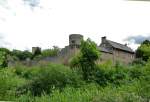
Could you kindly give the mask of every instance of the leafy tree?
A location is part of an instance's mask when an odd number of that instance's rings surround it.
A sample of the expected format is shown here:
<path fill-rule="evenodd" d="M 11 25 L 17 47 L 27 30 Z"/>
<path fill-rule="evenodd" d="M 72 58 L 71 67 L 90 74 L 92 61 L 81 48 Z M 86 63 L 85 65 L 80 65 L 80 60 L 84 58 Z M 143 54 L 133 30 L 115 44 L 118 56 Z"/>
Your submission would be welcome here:
<path fill-rule="evenodd" d="M 25 59 L 30 58 L 31 60 L 32 56 L 32 53 L 26 50 L 22 52 L 22 59 L 25 60 Z"/>
<path fill-rule="evenodd" d="M 24 51 L 16 50 L 14 50 L 11 52 L 12 56 L 16 56 L 19 60 L 27 60 L 25 59 L 29 58 L 31 59 L 32 57 L 32 53 L 26 50 Z"/>
<path fill-rule="evenodd" d="M 90 80 L 93 76 L 94 71 L 95 73 L 96 66 L 95 62 L 99 57 L 100 53 L 98 49 L 97 48 L 96 44 L 92 41 L 89 39 L 85 40 L 87 41 L 82 41 L 81 44 L 80 51 L 80 55 L 79 55 L 76 57 L 71 61 L 71 64 L 76 66 L 76 65 L 81 67 L 82 72 L 83 74 L 83 78 L 86 80 Z"/>
<path fill-rule="evenodd" d="M 54 47 L 51 49 L 47 49 L 43 50 L 41 54 L 42 54 L 43 57 L 54 56 L 56 56 L 58 54 L 59 50 L 60 49 L 56 46 L 52 46 Z"/>
<path fill-rule="evenodd" d="M 41 55 L 41 49 L 39 48 L 37 48 L 33 54 L 32 59 L 33 59 L 38 56 Z"/>
<path fill-rule="evenodd" d="M 150 43 L 150 41 L 148 40 L 146 40 L 141 43 L 144 44 L 149 45 Z"/>
<path fill-rule="evenodd" d="M 137 58 L 141 58 L 145 61 L 147 61 L 150 57 L 150 41 L 149 40 L 145 40 L 138 48 L 136 52 L 136 56 Z"/>
<path fill-rule="evenodd" d="M 10 53 L 10 51 L 8 49 L 4 48 L 0 48 L 0 68 L 7 67 L 8 65 L 8 56 Z"/>

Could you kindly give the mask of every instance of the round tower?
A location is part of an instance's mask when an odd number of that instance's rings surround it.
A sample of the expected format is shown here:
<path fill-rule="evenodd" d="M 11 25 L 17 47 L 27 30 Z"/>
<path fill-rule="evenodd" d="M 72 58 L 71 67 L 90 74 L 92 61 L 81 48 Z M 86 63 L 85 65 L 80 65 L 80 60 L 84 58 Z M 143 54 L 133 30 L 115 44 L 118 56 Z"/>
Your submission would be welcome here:
<path fill-rule="evenodd" d="M 72 48 L 79 48 L 81 44 L 81 42 L 83 39 L 83 35 L 79 34 L 73 34 L 69 35 L 69 46 Z"/>

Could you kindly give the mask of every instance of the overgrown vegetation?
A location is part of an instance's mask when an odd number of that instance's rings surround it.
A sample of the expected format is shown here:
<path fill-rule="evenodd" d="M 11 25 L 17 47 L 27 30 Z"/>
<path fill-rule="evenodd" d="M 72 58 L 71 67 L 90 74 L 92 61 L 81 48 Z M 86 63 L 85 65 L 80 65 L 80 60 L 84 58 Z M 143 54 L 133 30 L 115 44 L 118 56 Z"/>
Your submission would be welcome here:
<path fill-rule="evenodd" d="M 44 63 L 40 63 L 37 65 L 29 67 L 22 65 L 17 65 L 13 67 L 1 66 L 0 73 L 0 100 L 5 101 L 33 102 L 149 102 L 150 100 L 150 60 L 147 60 L 142 63 L 142 58 L 138 61 L 130 65 L 125 65 L 117 63 L 114 65 L 109 61 L 102 64 L 97 65 L 95 62 L 100 55 L 96 47 L 95 43 L 88 39 L 87 41 L 83 41 L 81 45 L 81 50 L 80 54 L 75 57 L 70 63 L 71 67 L 67 66 L 49 63 L 48 64 Z M 1 56 L 5 56 L 3 60 L 7 59 L 9 54 L 11 57 L 11 54 L 4 49 L 0 52 Z M 6 51 L 7 53 L 2 54 Z"/>
<path fill-rule="evenodd" d="M 10 51 L 8 49 L 4 48 L 0 48 L 0 68 L 3 68 L 8 66 L 8 56 L 10 55 Z"/>
<path fill-rule="evenodd" d="M 52 46 L 54 47 L 51 49 L 47 49 L 43 50 L 41 54 L 43 57 L 56 56 L 57 56 L 60 49 L 56 46 Z"/>
<path fill-rule="evenodd" d="M 81 44 L 80 53 L 72 59 L 71 64 L 72 67 L 79 67 L 79 70 L 80 68 L 83 74 L 83 79 L 88 81 L 89 80 L 93 80 L 92 78 L 94 74 L 94 73 L 96 70 L 96 66 L 95 61 L 99 58 L 100 54 L 100 53 L 97 48 L 96 44 L 89 39 L 86 40 L 88 41 L 82 41 Z"/>
<path fill-rule="evenodd" d="M 136 52 L 136 57 L 138 58 L 142 58 L 142 60 L 147 61 L 150 57 L 150 41 L 149 40 L 145 40 L 140 46 L 140 48 L 139 46 Z"/>
<path fill-rule="evenodd" d="M 0 100 L 13 100 L 24 102 L 50 102 L 48 101 L 57 102 L 111 102 L 109 101 L 118 102 L 148 102 L 149 99 L 150 101 L 150 85 L 149 87 L 150 81 L 150 62 L 146 62 L 148 63 L 144 66 L 143 67 L 133 66 L 119 66 L 119 69 L 114 66 L 108 67 L 103 68 L 103 65 L 97 66 L 100 70 L 96 75 L 93 82 L 87 83 L 78 72 L 71 69 L 62 65 L 49 64 L 47 65 L 41 65 L 30 67 L 22 66 L 18 66 L 11 68 L 1 69 L 0 74 L 1 75 L 0 82 Z"/>

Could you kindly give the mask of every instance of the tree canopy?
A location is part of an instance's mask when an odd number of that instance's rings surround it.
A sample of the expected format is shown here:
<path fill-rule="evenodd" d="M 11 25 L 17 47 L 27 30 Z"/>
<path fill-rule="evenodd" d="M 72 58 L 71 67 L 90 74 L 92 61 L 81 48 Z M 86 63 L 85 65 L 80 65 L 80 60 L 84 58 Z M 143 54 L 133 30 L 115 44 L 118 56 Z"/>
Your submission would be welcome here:
<path fill-rule="evenodd" d="M 145 40 L 145 42 L 144 40 L 142 44 L 141 42 L 141 44 L 138 48 L 136 52 L 136 57 L 139 58 L 144 59 L 142 60 L 147 61 L 150 57 L 150 41 L 149 40 Z"/>
<path fill-rule="evenodd" d="M 7 61 L 8 63 L 8 54 L 10 54 L 10 51 L 8 49 L 4 48 L 0 48 L 0 68 L 7 67 L 8 65 Z"/>
<path fill-rule="evenodd" d="M 99 50 L 97 48 L 96 44 L 92 41 L 89 39 L 85 40 L 87 41 L 83 41 L 81 42 L 80 51 L 79 55 L 76 56 L 72 59 L 71 64 L 73 67 L 78 66 L 76 67 L 80 67 L 83 74 L 83 78 L 86 80 L 90 80 L 92 76 L 94 71 L 95 71 L 96 66 L 95 61 L 99 58 L 100 54 Z"/>

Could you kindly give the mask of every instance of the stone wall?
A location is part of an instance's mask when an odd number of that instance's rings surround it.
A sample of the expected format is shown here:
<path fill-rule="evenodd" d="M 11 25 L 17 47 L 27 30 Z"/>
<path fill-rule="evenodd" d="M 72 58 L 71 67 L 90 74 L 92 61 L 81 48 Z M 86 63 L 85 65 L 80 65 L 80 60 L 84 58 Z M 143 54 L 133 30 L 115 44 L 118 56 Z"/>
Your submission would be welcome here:
<path fill-rule="evenodd" d="M 101 52 L 100 58 L 97 60 L 97 63 L 102 63 L 108 61 L 112 61 L 113 63 L 113 54 L 111 53 Z"/>
<path fill-rule="evenodd" d="M 57 56 L 51 57 L 47 57 L 42 59 L 43 61 L 47 61 L 55 63 L 64 64 L 68 64 L 70 59 L 74 56 L 79 52 L 79 49 L 77 48 L 72 48 L 69 46 L 67 46 L 61 50 L 58 54 Z"/>
<path fill-rule="evenodd" d="M 127 64 L 131 63 L 134 59 L 134 54 L 132 54 L 128 52 L 123 51 L 116 49 L 115 48 L 113 52 L 114 58 L 115 63 L 117 61 Z"/>
<path fill-rule="evenodd" d="M 69 46 L 73 48 L 74 46 L 79 47 L 81 44 L 81 40 L 83 40 L 83 36 L 79 34 L 72 34 L 70 35 L 69 36 Z"/>

